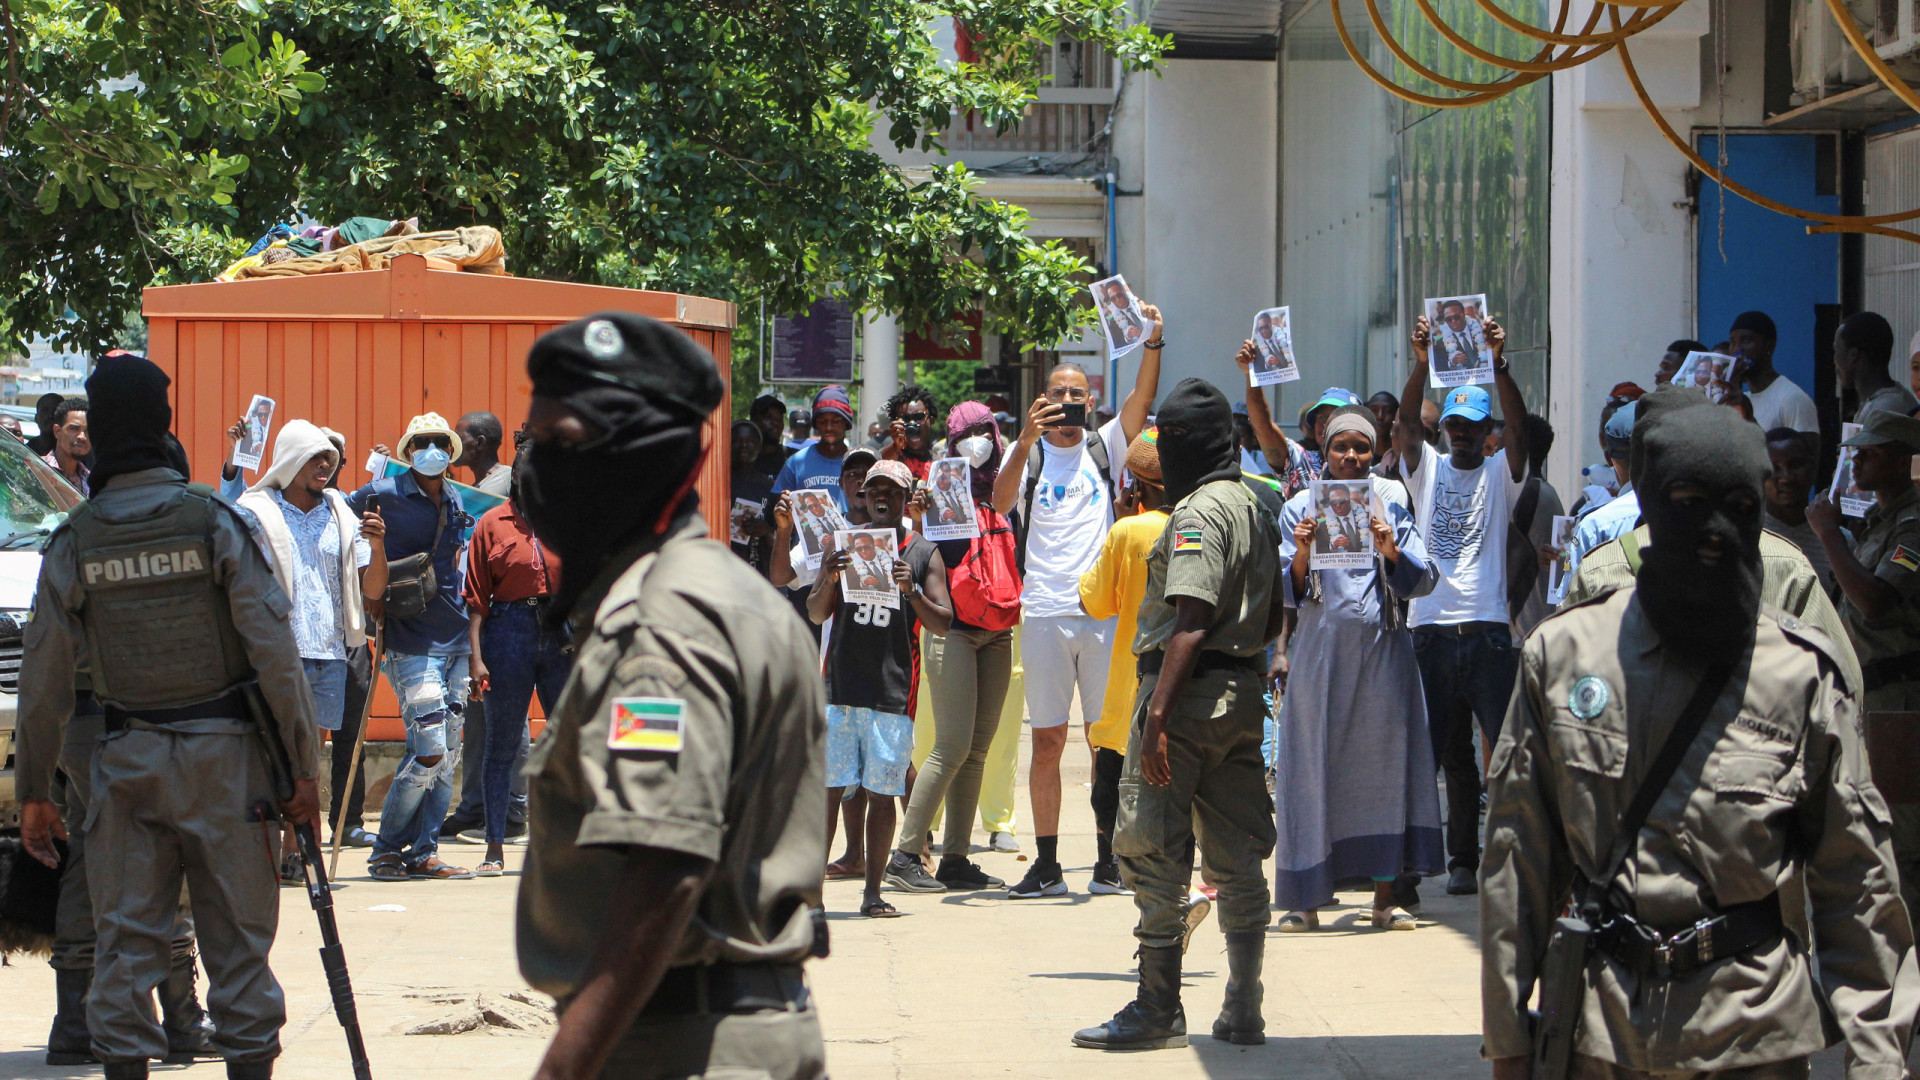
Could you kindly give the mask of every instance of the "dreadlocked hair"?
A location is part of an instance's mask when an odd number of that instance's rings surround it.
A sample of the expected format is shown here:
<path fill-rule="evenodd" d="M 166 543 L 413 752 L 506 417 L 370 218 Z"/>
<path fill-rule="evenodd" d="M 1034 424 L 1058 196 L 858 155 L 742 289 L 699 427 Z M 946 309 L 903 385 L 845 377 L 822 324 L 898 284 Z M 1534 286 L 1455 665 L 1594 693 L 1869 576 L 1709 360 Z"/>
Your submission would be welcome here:
<path fill-rule="evenodd" d="M 918 401 L 927 409 L 929 430 L 944 431 L 944 415 L 936 400 L 926 388 L 916 383 L 910 383 L 901 388 L 885 403 L 885 415 L 888 422 L 900 418 L 902 411 L 908 403 Z"/>

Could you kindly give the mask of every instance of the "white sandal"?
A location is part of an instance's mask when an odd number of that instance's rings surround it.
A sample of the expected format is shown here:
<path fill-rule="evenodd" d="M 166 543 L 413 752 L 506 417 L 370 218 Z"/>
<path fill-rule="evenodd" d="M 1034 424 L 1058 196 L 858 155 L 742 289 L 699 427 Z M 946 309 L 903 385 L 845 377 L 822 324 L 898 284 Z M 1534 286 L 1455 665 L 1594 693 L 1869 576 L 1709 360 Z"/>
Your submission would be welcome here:
<path fill-rule="evenodd" d="M 1405 931 L 1417 929 L 1418 921 L 1415 916 L 1401 908 L 1396 907 L 1388 909 L 1374 909 L 1371 916 L 1372 924 L 1375 929 L 1393 931 Z"/>
<path fill-rule="evenodd" d="M 1317 910 L 1286 912 L 1279 920 L 1276 928 L 1279 933 L 1300 933 L 1319 930 L 1320 926 Z"/>

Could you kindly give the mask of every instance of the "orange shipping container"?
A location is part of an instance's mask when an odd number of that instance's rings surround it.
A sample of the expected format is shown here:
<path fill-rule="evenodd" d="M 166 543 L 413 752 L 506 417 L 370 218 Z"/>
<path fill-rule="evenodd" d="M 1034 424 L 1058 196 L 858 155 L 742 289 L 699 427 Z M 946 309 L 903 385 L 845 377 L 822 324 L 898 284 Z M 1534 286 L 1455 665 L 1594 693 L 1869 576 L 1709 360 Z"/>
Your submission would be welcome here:
<path fill-rule="evenodd" d="M 256 393 L 275 399 L 275 431 L 286 419 L 299 418 L 340 431 L 349 446 L 339 485 L 349 492 L 370 480 L 365 461 L 374 444 L 395 444 L 412 416 L 434 410 L 452 422 L 469 411 L 487 410 L 500 417 L 509 436 L 527 416 L 530 388 L 524 362 L 535 338 L 562 323 L 604 310 L 625 310 L 649 316 L 680 328 L 715 357 L 727 382 L 735 308 L 728 302 L 693 296 L 431 269 L 422 255 L 400 255 L 385 270 L 147 288 L 143 296 L 151 359 L 171 376 L 175 428 L 198 479 L 214 483 L 228 450 L 225 432 Z M 710 531 L 724 538 L 730 502 L 729 401 L 725 399 L 708 422 L 706 460 L 697 488 Z M 380 678 L 368 738 L 395 741 L 404 738 L 396 700 Z"/>

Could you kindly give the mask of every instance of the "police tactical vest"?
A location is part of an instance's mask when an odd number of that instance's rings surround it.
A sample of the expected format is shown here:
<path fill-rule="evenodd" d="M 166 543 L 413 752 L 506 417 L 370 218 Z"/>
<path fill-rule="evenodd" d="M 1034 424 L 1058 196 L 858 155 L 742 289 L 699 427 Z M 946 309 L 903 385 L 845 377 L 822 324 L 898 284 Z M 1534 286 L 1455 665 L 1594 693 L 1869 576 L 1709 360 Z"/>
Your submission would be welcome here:
<path fill-rule="evenodd" d="M 107 522 L 89 501 L 75 508 L 65 524 L 76 540 L 78 578 L 85 595 L 79 615 L 89 644 L 94 692 L 103 700 L 130 710 L 182 707 L 214 698 L 253 675 L 242 641 L 232 622 L 225 591 L 213 580 L 213 540 L 219 509 L 210 487 L 188 484 L 171 504 L 146 519 Z"/>

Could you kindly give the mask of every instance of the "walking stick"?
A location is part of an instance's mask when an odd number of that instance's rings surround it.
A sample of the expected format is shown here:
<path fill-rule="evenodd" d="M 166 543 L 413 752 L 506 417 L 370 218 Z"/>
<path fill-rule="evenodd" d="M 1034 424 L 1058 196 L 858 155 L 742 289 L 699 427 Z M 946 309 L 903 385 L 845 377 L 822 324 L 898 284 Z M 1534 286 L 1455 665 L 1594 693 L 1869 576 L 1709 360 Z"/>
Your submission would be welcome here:
<path fill-rule="evenodd" d="M 323 947 L 319 950 L 335 1012 L 347 1038 L 350 1060 L 356 1080 L 371 1080 L 370 1066 L 360 1027 L 349 974 L 334 914 L 328 876 L 321 864 L 321 851 L 311 820 L 291 822 L 301 856 L 308 897 L 319 922 Z M 263 742 L 277 797 L 283 804 L 294 796 L 291 760 L 257 683 L 248 683 L 242 692 Z M 262 811 L 279 810 L 262 804 Z"/>
<path fill-rule="evenodd" d="M 350 800 L 350 793 L 355 783 L 361 762 L 372 701 L 377 684 L 383 652 L 383 623 L 375 622 L 372 648 L 370 652 L 370 674 L 344 791 L 333 793 L 338 805 L 333 829 L 332 848 L 327 874 L 330 879 L 337 878 L 337 868 L 342 842 L 342 828 Z"/>

